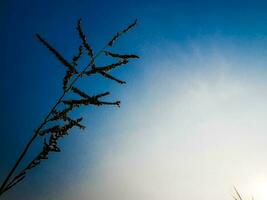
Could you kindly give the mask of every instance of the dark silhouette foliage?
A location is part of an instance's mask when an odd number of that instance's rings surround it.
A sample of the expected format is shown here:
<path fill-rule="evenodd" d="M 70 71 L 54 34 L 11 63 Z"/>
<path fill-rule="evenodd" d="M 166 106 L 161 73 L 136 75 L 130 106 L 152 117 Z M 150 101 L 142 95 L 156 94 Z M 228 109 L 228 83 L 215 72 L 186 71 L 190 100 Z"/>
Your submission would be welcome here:
<path fill-rule="evenodd" d="M 81 117 L 74 119 L 70 116 L 70 113 L 81 106 L 100 106 L 107 105 L 120 106 L 120 101 L 103 101 L 102 98 L 111 94 L 109 92 L 105 92 L 94 95 L 90 95 L 78 88 L 74 86 L 77 81 L 82 78 L 91 76 L 98 74 L 106 78 L 114 81 L 120 84 L 124 84 L 125 82 L 109 74 L 112 70 L 124 65 L 128 64 L 130 59 L 135 59 L 139 58 L 138 55 L 113 53 L 107 50 L 109 48 L 113 46 L 115 42 L 124 34 L 137 25 L 137 19 L 135 21 L 120 32 L 116 33 L 103 49 L 96 54 L 94 54 L 91 46 L 90 46 L 81 26 L 81 19 L 78 19 L 77 26 L 78 35 L 81 39 L 81 43 L 77 50 L 77 54 L 73 56 L 71 62 L 64 58 L 61 53 L 57 50 L 47 41 L 40 35 L 36 34 L 37 40 L 47 48 L 65 68 L 66 72 L 63 78 L 63 92 L 43 121 L 35 131 L 32 137 L 27 144 L 0 187 L 0 196 L 19 183 L 26 178 L 27 174 L 34 168 L 42 163 L 42 161 L 47 160 L 51 152 L 60 152 L 61 150 L 59 146 L 59 140 L 63 138 L 69 134 L 72 128 L 77 127 L 81 129 L 85 129 L 85 127 L 82 123 L 83 118 Z M 32 144 L 39 137 L 43 138 L 42 148 L 30 162 L 20 171 L 17 170 Z M 103 66 L 98 67 L 95 61 L 101 55 L 110 57 L 117 60 L 116 62 Z M 86 52 L 90 59 L 89 63 L 80 71 L 77 69 L 78 63 L 84 52 Z M 66 94 L 71 93 L 78 95 L 79 99 L 66 99 Z"/>

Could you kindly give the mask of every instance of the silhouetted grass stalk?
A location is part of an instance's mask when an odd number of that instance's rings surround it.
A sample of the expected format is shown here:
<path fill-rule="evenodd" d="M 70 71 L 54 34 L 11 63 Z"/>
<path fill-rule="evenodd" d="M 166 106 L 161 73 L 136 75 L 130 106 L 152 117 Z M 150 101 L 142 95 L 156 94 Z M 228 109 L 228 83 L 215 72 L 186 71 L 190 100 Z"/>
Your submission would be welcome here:
<path fill-rule="evenodd" d="M 125 82 L 118 79 L 107 73 L 108 72 L 120 66 L 128 63 L 129 59 L 138 58 L 138 56 L 130 54 L 118 54 L 107 51 L 107 49 L 113 46 L 115 41 L 122 35 L 126 33 L 136 25 L 137 21 L 136 20 L 126 28 L 119 32 L 95 55 L 93 55 L 93 51 L 90 45 L 88 44 L 87 39 L 81 28 L 81 20 L 78 20 L 77 26 L 77 30 L 81 39 L 82 43 L 79 47 L 78 55 L 74 56 L 71 64 L 51 45 L 38 34 L 36 34 L 38 40 L 53 53 L 60 62 L 67 68 L 65 76 L 63 79 L 63 90 L 62 94 L 58 99 L 55 104 L 46 116 L 43 121 L 35 131 L 33 135 L 30 139 L 4 180 L 0 188 L 0 196 L 23 180 L 28 172 L 36 166 L 40 164 L 42 160 L 47 159 L 50 152 L 59 152 L 60 150 L 57 144 L 57 140 L 67 135 L 69 130 L 76 126 L 84 130 L 85 126 L 81 125 L 82 117 L 75 120 L 70 118 L 67 114 L 74 109 L 83 105 L 93 105 L 97 106 L 108 105 L 114 105 L 119 106 L 121 101 L 109 102 L 98 100 L 101 98 L 110 94 L 108 91 L 91 97 L 74 86 L 84 75 L 89 76 L 96 74 L 100 74 L 105 78 L 110 79 L 120 84 L 124 84 Z M 15 174 L 18 167 L 33 143 L 38 137 L 44 137 L 43 150 L 23 169 Z M 79 73 L 75 67 L 83 52 L 83 48 L 85 49 L 91 60 L 87 66 Z M 96 60 L 100 55 L 109 56 L 119 60 L 117 63 L 108 65 L 103 67 L 97 67 Z M 70 91 L 83 98 L 79 100 L 64 100 L 65 97 Z M 68 122 L 63 125 L 57 125 L 45 129 L 43 128 L 52 121 L 57 122 Z M 56 109 L 61 103 L 66 107 L 60 111 Z M 76 77 L 68 84 L 71 78 L 76 75 Z M 48 135 L 49 137 L 49 142 L 47 143 Z"/>
<path fill-rule="evenodd" d="M 242 196 L 239 192 L 236 187 L 234 187 L 235 195 L 233 195 L 231 196 L 235 199 L 233 200 L 243 200 L 243 197 Z M 253 196 L 252 199 L 253 200 L 254 200 Z"/>

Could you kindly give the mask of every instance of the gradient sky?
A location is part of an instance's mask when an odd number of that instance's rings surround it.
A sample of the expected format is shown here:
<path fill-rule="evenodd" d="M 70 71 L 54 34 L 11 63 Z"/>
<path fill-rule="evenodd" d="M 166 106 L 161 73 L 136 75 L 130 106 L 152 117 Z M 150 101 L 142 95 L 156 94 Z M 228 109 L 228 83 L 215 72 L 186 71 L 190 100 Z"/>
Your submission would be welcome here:
<path fill-rule="evenodd" d="M 112 108 L 82 109 L 77 115 L 84 115 L 87 128 L 84 132 L 75 131 L 60 143 L 62 153 L 50 155 L 50 159 L 31 172 L 26 180 L 4 196 L 5 200 L 105 200 L 178 200 L 231 199 L 234 185 L 248 198 L 254 196 L 256 200 L 266 200 L 265 185 L 267 189 L 267 4 L 263 1 L 170 1 L 131 1 L 99 0 L 33 1 L 5 0 L 0 2 L 1 24 L 0 38 L 1 44 L 0 55 L 1 59 L 0 88 L 1 92 L 0 161 L 0 180 L 2 180 L 31 135 L 61 93 L 61 86 L 64 69 L 58 62 L 34 37 L 34 33 L 39 33 L 55 46 L 67 58 L 71 58 L 80 42 L 75 29 L 77 19 L 81 17 L 89 40 L 95 50 L 99 50 L 112 35 L 136 18 L 139 20 L 138 26 L 117 43 L 115 49 L 120 52 L 140 54 L 141 59 L 115 72 L 118 77 L 127 81 L 127 85 L 121 86 L 109 81 L 98 79 L 83 81 L 78 84 L 88 92 L 111 91 L 113 99 L 123 100 L 121 109 Z M 32 148 L 26 161 L 38 150 L 38 144 Z"/>

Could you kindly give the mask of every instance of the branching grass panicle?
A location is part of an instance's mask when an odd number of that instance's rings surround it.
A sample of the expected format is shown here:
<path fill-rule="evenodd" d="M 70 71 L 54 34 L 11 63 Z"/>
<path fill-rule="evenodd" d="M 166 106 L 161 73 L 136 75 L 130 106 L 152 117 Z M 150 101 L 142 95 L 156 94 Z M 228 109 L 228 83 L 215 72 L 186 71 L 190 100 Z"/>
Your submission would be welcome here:
<path fill-rule="evenodd" d="M 104 106 L 102 105 L 120 106 L 120 101 L 109 102 L 101 99 L 111 94 L 106 91 L 102 93 L 94 95 L 90 95 L 75 86 L 76 83 L 81 79 L 95 75 L 99 75 L 105 78 L 116 82 L 123 85 L 125 82 L 109 74 L 112 70 L 124 65 L 128 64 L 130 60 L 140 58 L 136 55 L 132 54 L 121 54 L 109 51 L 108 49 L 111 48 L 120 37 L 136 26 L 138 20 L 136 20 L 120 32 L 116 33 L 106 45 L 98 53 L 94 54 L 91 45 L 89 44 L 86 36 L 82 29 L 81 22 L 79 18 L 76 28 L 81 41 L 76 53 L 70 62 L 55 48 L 45 39 L 41 35 L 37 34 L 36 35 L 37 40 L 49 50 L 64 67 L 66 71 L 62 81 L 62 94 L 48 113 L 41 124 L 36 128 L 32 137 L 28 142 L 3 182 L 0 188 L 0 197 L 6 192 L 24 180 L 29 172 L 44 161 L 49 158 L 50 153 L 55 152 L 60 152 L 59 141 L 68 135 L 73 127 L 77 127 L 81 129 L 85 129 L 85 127 L 82 123 L 83 118 L 81 117 L 74 119 L 70 117 L 70 113 L 82 106 Z M 25 167 L 18 171 L 18 168 L 21 164 L 32 144 L 35 142 L 37 138 L 43 138 L 43 142 L 39 152 L 36 155 Z M 98 66 L 95 60 L 101 56 L 107 56 L 116 60 L 115 62 L 104 66 Z M 89 62 L 80 72 L 78 69 L 79 61 L 85 51 L 90 60 Z M 67 93 L 72 93 L 77 95 L 78 99 L 66 99 Z"/>

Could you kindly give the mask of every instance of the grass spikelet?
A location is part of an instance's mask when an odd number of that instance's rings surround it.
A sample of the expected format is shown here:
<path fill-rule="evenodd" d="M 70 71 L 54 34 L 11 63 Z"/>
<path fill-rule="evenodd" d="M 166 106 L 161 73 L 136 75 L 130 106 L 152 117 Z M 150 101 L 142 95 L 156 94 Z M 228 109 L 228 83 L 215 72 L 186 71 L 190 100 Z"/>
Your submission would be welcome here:
<path fill-rule="evenodd" d="M 36 36 L 40 42 L 52 52 L 61 63 L 71 71 L 77 73 L 76 69 L 60 54 L 57 50 L 38 34 L 36 34 Z"/>
<path fill-rule="evenodd" d="M 74 107 L 79 107 L 83 105 L 89 105 L 90 101 L 89 103 L 89 100 L 85 99 L 82 99 L 78 100 L 65 100 L 61 101 L 64 103 L 62 104 L 68 105 Z"/>
<path fill-rule="evenodd" d="M 122 36 L 122 35 L 126 33 L 131 29 L 135 27 L 137 23 L 137 18 L 135 21 L 126 28 L 121 31 L 122 32 L 117 32 L 113 37 L 108 43 L 108 46 L 112 47 L 117 39 Z"/>
<path fill-rule="evenodd" d="M 76 88 L 77 89 L 74 89 L 75 92 L 85 98 L 78 100 L 65 100 L 62 102 L 66 105 L 75 106 L 73 107 L 78 107 L 82 105 L 94 105 L 98 106 L 107 105 L 115 105 L 119 106 L 120 102 L 119 101 L 113 102 L 108 102 L 100 101 L 99 98 L 106 96 L 110 94 L 109 92 L 102 93 L 94 96 L 89 96 L 86 94 L 82 92 Z"/>
<path fill-rule="evenodd" d="M 100 67 L 95 68 L 95 70 L 105 72 L 107 72 L 116 68 L 123 65 L 127 64 L 129 61 L 125 59 L 120 60 L 119 62 L 111 64 L 106 66 Z"/>
<path fill-rule="evenodd" d="M 73 66 L 77 66 L 77 63 L 81 57 L 83 53 L 83 47 L 84 46 L 80 45 L 78 50 L 78 54 L 74 56 L 73 56 L 72 60 L 72 64 Z"/>
<path fill-rule="evenodd" d="M 97 98 L 97 99 L 105 96 L 110 95 L 110 93 L 109 92 L 106 92 L 99 94 L 94 97 Z"/>
<path fill-rule="evenodd" d="M 50 128 L 48 128 L 44 130 L 39 133 L 40 136 L 44 136 L 46 134 L 50 133 L 54 133 L 59 135 L 63 135 L 67 133 L 67 131 L 81 122 L 83 118 L 79 118 L 76 120 L 69 120 L 66 124 L 62 126 L 58 125 L 56 125 Z"/>
<path fill-rule="evenodd" d="M 77 88 L 75 87 L 73 87 L 71 88 L 73 92 L 84 98 L 90 98 L 89 95 L 88 95 Z"/>
<path fill-rule="evenodd" d="M 139 56 L 132 54 L 120 54 L 114 53 L 107 51 L 102 51 L 106 54 L 105 55 L 115 58 L 126 59 L 124 60 L 131 59 L 139 59 Z"/>
<path fill-rule="evenodd" d="M 87 51 L 87 53 L 92 59 L 93 55 L 93 51 L 90 45 L 88 44 L 87 39 L 85 35 L 82 30 L 81 25 L 81 19 L 79 19 L 77 23 L 77 30 L 81 39 L 83 43 L 83 45 Z"/>
<path fill-rule="evenodd" d="M 120 66 L 125 65 L 129 62 L 127 59 L 123 59 L 119 61 L 120 62 L 110 64 L 102 67 L 95 67 L 97 66 L 93 65 L 92 69 L 85 72 L 85 74 L 89 76 L 96 73 L 99 73 L 103 75 L 101 72 L 107 72 L 112 70 Z"/>
<path fill-rule="evenodd" d="M 241 195 L 236 188 L 235 186 L 234 188 L 236 196 L 234 195 L 231 196 L 236 200 L 243 200 L 242 196 Z"/>
<path fill-rule="evenodd" d="M 108 79 L 112 80 L 120 84 L 124 84 L 127 82 L 118 79 L 112 76 L 105 72 L 101 71 L 99 73 L 104 77 Z"/>
<path fill-rule="evenodd" d="M 63 79 L 63 90 L 66 91 L 68 87 L 68 84 L 71 78 L 74 74 L 72 71 L 68 70 L 67 70 Z"/>
<path fill-rule="evenodd" d="M 119 107 L 120 107 L 121 102 L 119 101 L 111 102 L 99 101 L 97 105 L 99 106 L 104 105 L 115 105 Z"/>
<path fill-rule="evenodd" d="M 68 119 L 68 118 L 67 114 L 74 108 L 70 106 L 68 107 L 67 107 L 61 111 L 53 110 L 52 114 L 54 115 L 48 120 L 50 121 L 54 121 L 61 120 L 61 119 L 65 121 L 69 120 Z"/>

